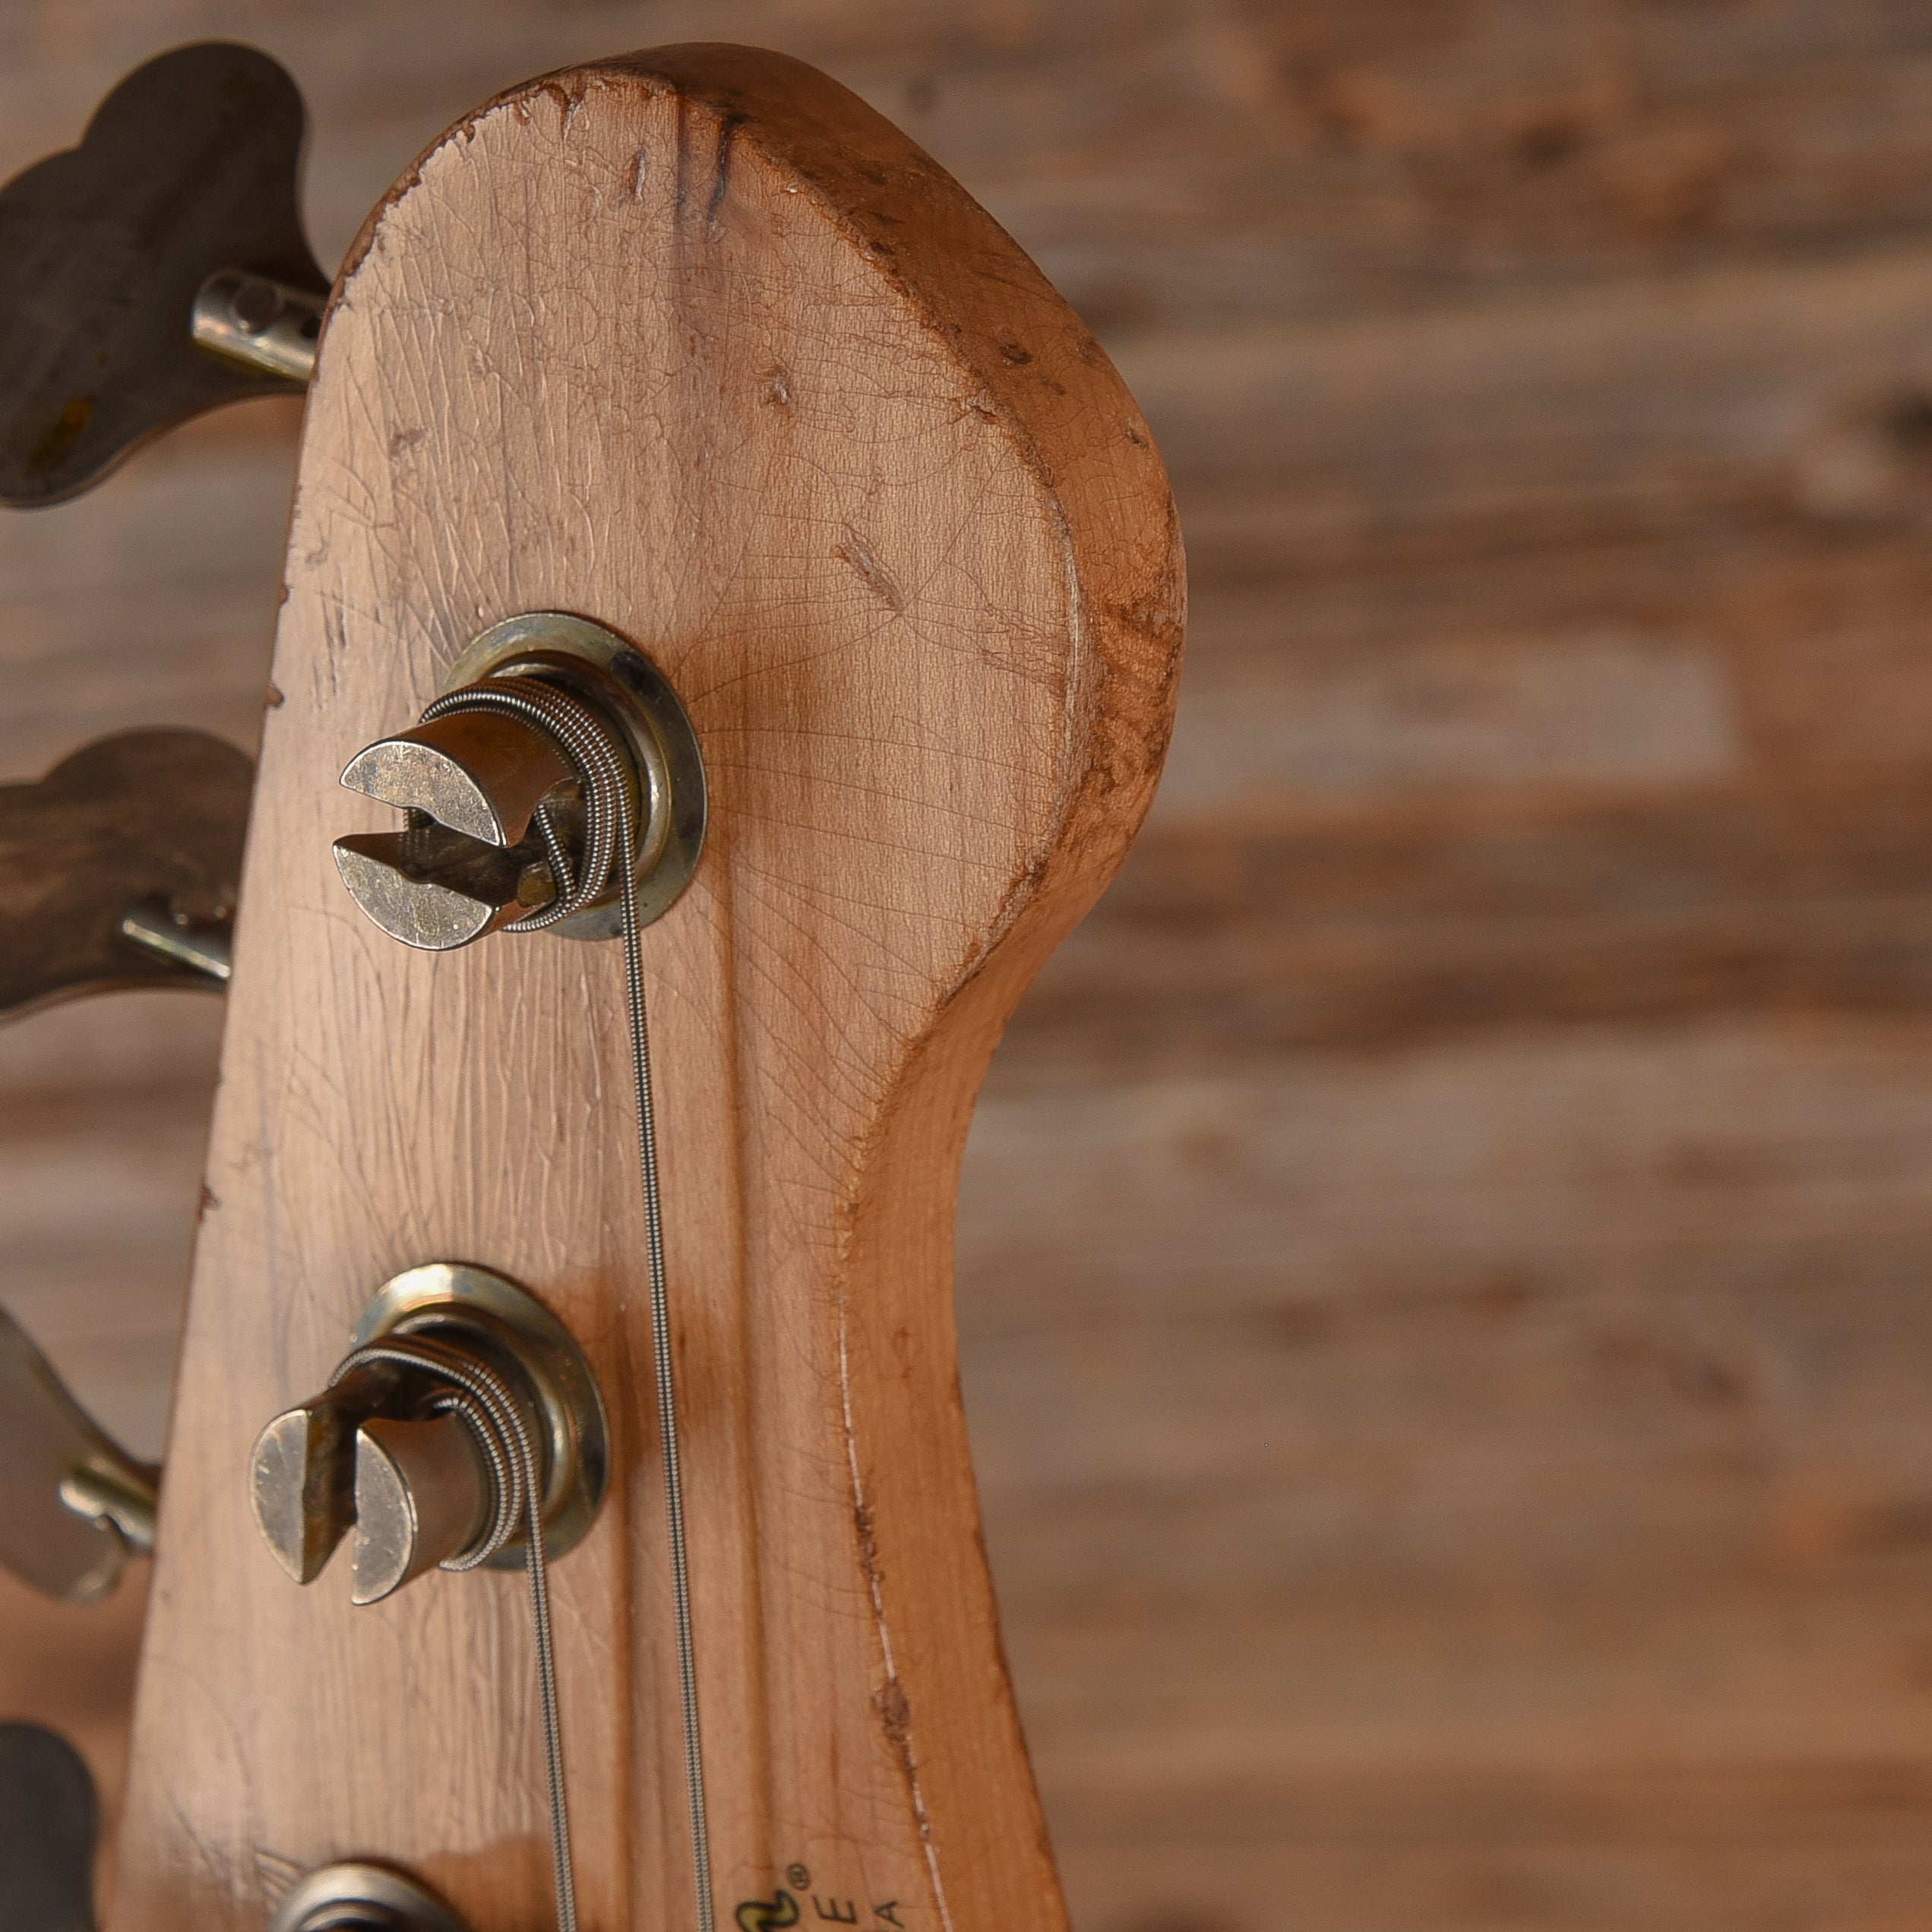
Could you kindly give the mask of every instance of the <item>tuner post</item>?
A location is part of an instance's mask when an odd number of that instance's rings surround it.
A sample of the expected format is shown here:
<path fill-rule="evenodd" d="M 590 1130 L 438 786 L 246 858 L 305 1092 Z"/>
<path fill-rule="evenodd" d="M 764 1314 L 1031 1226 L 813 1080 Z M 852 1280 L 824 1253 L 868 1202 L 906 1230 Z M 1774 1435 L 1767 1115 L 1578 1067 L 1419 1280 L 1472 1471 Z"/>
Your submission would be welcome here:
<path fill-rule="evenodd" d="M 337 871 L 359 908 L 386 934 L 419 950 L 452 950 L 499 931 L 554 930 L 565 937 L 596 940 L 619 934 L 626 899 L 634 900 L 640 925 L 662 914 L 688 884 L 701 849 L 706 821 L 705 777 L 695 733 L 674 691 L 647 659 L 603 626 L 560 613 L 536 613 L 508 619 L 478 637 L 457 661 L 438 695 L 413 725 L 363 748 L 343 770 L 342 786 L 401 812 L 400 829 L 345 836 L 334 844 Z"/>
<path fill-rule="evenodd" d="M 430 1570 L 519 1566 L 526 1560 L 530 1495 L 534 1493 L 547 1557 L 573 1548 L 593 1520 L 608 1479 L 608 1434 L 602 1402 L 587 1361 L 566 1330 L 526 1292 L 489 1270 L 435 1263 L 394 1278 L 370 1304 L 342 1361 L 320 1394 L 271 1419 L 258 1437 L 251 1460 L 249 1495 L 259 1531 L 279 1564 L 299 1583 L 313 1582 L 346 1537 L 352 1542 L 350 1599 L 359 1606 L 380 1602 Z"/>

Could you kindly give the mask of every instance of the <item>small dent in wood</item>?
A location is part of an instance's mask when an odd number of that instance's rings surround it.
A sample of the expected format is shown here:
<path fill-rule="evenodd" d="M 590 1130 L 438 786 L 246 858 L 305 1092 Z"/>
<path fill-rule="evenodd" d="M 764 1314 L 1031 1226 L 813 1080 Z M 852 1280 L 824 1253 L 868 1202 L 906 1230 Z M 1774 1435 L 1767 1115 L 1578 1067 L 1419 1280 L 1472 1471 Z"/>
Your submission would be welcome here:
<path fill-rule="evenodd" d="M 896 1678 L 889 1681 L 874 1694 L 872 1700 L 885 1735 L 896 1755 L 903 1759 L 909 1755 L 910 1705 L 901 1685 Z"/>
<path fill-rule="evenodd" d="M 714 184 L 706 208 L 707 223 L 716 229 L 720 209 L 729 188 L 736 134 L 743 124 L 743 116 L 730 115 L 722 120 L 719 125 Z"/>
<path fill-rule="evenodd" d="M 855 571 L 868 588 L 896 614 L 904 609 L 904 596 L 896 581 L 857 533 L 848 527 L 846 542 L 836 548 L 834 554 Z"/>

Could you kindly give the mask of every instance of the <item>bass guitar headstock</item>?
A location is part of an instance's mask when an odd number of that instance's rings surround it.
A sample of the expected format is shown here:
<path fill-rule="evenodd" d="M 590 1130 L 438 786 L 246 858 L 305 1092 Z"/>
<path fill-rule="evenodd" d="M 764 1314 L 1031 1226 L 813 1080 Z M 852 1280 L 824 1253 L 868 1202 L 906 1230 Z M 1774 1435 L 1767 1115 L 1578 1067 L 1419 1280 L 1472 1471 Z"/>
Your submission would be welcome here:
<path fill-rule="evenodd" d="M 836 82 L 779 54 L 699 45 L 591 64 L 511 89 L 436 142 L 376 210 L 337 279 L 318 337 L 233 949 L 222 1072 L 172 1432 L 110 1924 L 147 1932 L 625 1924 L 943 1932 L 1064 1923 L 999 1643 L 958 1388 L 951 1304 L 952 1204 L 973 1096 L 1013 1004 L 1116 868 L 1152 794 L 1170 722 L 1182 621 L 1179 546 L 1165 479 L 1144 424 L 1095 341 L 1010 239 L 930 158 Z M 218 273 L 300 288 L 290 261 L 229 251 L 169 298 L 191 340 Z"/>

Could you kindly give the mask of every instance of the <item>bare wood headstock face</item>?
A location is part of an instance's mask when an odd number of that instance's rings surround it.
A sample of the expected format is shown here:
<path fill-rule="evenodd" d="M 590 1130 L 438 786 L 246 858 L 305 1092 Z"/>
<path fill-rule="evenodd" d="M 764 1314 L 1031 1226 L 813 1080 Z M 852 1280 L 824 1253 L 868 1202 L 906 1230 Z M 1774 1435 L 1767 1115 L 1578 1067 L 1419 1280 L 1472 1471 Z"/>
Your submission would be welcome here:
<path fill-rule="evenodd" d="M 363 919 L 337 877 L 332 842 L 394 827 L 393 811 L 337 783 L 358 750 L 413 725 L 478 635 L 523 612 L 570 612 L 626 640 L 675 693 L 702 754 L 709 824 L 689 885 L 640 939 L 655 1044 L 657 1124 L 716 1918 L 748 1932 L 823 1922 L 910 1932 L 1058 1926 L 1061 1909 L 999 1650 L 957 1384 L 950 1298 L 952 1199 L 972 1099 L 1003 1022 L 1031 974 L 1111 874 L 1147 802 L 1166 737 L 1181 634 L 1179 554 L 1165 480 L 1144 425 L 1093 340 L 994 222 L 912 144 L 835 83 L 779 55 L 699 46 L 574 69 L 504 94 L 436 144 L 375 215 L 337 283 L 310 400 L 250 848 L 111 1922 L 141 1932 L 261 1927 L 297 1873 L 352 1856 L 388 1861 L 431 1883 L 476 1932 L 541 1924 L 551 1909 L 546 1806 L 523 1586 L 515 1573 L 437 1574 L 359 1608 L 336 1570 L 299 1589 L 261 1547 L 245 1481 L 256 1432 L 325 1380 L 378 1285 L 427 1262 L 476 1263 L 522 1285 L 575 1338 L 600 1388 L 609 1427 L 609 1487 L 588 1532 L 551 1574 L 564 1744 L 585 1925 L 696 1923 L 621 945 L 501 931 L 457 951 L 412 951 Z"/>

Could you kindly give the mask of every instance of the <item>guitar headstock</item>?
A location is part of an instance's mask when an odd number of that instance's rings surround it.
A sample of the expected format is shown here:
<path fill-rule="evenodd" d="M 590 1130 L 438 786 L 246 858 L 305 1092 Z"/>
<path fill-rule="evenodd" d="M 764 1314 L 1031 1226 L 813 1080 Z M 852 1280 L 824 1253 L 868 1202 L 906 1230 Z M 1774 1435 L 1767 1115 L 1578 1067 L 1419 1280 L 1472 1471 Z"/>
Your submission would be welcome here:
<path fill-rule="evenodd" d="M 222 1075 L 171 1440 L 112 1922 L 148 1931 L 340 1923 L 356 1880 L 305 1876 L 359 1860 L 420 1884 L 476 1932 L 539 1922 L 553 1910 L 552 1736 L 574 1829 L 575 1908 L 586 1925 L 849 1926 L 888 1932 L 1060 1925 L 1063 1915 L 1001 1653 L 957 1387 L 950 1300 L 952 1203 L 972 1102 L 1004 1020 L 1035 970 L 1106 883 L 1146 807 L 1167 738 L 1181 629 L 1179 549 L 1164 476 L 1144 424 L 1092 338 L 994 221 L 913 144 L 835 82 L 778 54 L 692 46 L 570 69 L 502 94 L 432 146 L 372 216 L 334 285 L 310 392 L 235 947 Z M 531 1591 L 554 1649 L 557 1723 L 549 1725 Z M 365 1923 L 440 1910 L 408 1896 L 357 1905 Z"/>

